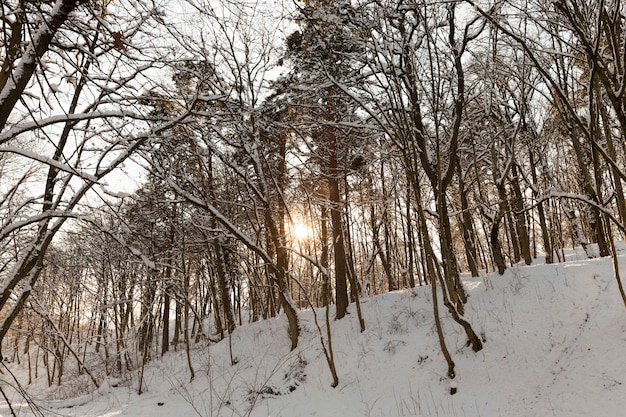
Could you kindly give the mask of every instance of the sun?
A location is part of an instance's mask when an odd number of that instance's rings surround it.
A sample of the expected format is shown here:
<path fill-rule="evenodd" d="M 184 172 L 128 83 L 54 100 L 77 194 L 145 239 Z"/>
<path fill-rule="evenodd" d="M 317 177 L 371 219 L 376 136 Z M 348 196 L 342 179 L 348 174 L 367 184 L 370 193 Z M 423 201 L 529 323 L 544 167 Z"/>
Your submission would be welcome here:
<path fill-rule="evenodd" d="M 312 231 L 311 227 L 307 224 L 303 222 L 295 221 L 291 226 L 291 233 L 293 237 L 297 240 L 304 240 L 308 238 L 312 235 Z"/>

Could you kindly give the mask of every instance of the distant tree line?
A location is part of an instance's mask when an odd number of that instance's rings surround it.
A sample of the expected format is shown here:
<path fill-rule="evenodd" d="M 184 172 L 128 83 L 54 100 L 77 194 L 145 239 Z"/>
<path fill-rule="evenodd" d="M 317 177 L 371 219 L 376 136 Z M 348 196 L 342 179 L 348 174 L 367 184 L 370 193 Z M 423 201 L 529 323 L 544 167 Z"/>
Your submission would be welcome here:
<path fill-rule="evenodd" d="M 49 2 L 13 0 L 2 3 L 0 52 L 0 354 L 8 360 L 28 363 L 31 380 L 44 373 L 50 385 L 62 383 L 68 371 L 82 375 L 97 387 L 104 377 L 142 370 L 149 361 L 172 350 L 186 349 L 191 379 L 195 372 L 188 352 L 193 345 L 222 341 L 241 324 L 286 314 L 290 348 L 297 349 L 300 332 L 298 309 L 325 307 L 325 322 L 316 322 L 336 387 L 338 380 L 332 353 L 331 322 L 354 310 L 362 332 L 368 325 L 358 303 L 361 297 L 430 284 L 439 343 L 447 363 L 449 379 L 456 375 L 440 321 L 441 308 L 463 329 L 474 352 L 483 349 L 483 341 L 463 314 L 468 301 L 461 274 L 504 273 L 511 265 L 564 262 L 564 248 L 579 245 L 589 257 L 616 256 L 614 241 L 625 237 L 626 214 L 623 186 L 626 162 L 626 15 L 619 1 L 584 0 L 449 1 L 301 1 L 288 18 L 253 3 L 211 5 L 203 0 L 183 2 L 194 18 L 181 27 L 157 2 L 56 0 Z M 135 193 L 122 193 L 106 180 L 124 168 L 145 176 Z M 616 260 L 615 275 L 626 306 Z"/>

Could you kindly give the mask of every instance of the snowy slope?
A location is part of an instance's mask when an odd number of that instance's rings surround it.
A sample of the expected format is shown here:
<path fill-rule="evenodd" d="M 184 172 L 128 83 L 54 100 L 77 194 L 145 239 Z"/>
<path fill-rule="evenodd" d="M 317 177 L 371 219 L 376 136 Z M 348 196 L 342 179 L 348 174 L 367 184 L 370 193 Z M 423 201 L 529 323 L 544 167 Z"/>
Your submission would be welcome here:
<path fill-rule="evenodd" d="M 195 378 L 190 384 L 185 355 L 181 352 L 171 354 L 149 365 L 146 378 L 147 391 L 139 397 L 135 392 L 137 374 L 115 387 L 107 385 L 89 396 L 60 401 L 44 400 L 49 392 L 32 387 L 48 415 L 87 416 L 251 416 L 258 417 L 321 416 L 483 416 L 564 416 L 626 416 L 626 309 L 621 301 L 609 259 L 571 260 L 557 265 L 518 266 L 508 269 L 504 276 L 491 275 L 464 279 L 470 296 L 466 316 L 486 342 L 482 351 L 475 354 L 465 343 L 464 331 L 442 312 L 448 346 L 455 361 L 457 394 L 450 395 L 445 363 L 439 350 L 434 325 L 429 288 L 417 288 L 364 299 L 362 304 L 367 330 L 360 334 L 355 310 L 346 319 L 332 322 L 333 345 L 340 382 L 337 388 L 331 388 L 331 379 L 311 311 L 300 312 L 303 335 L 298 349 L 290 353 L 286 320 L 282 317 L 237 328 L 232 337 L 232 348 L 238 364 L 231 366 L 228 340 L 193 350 Z M 25 404 L 16 404 L 21 416 L 31 415 Z M 8 417 L 9 411 L 0 399 L 0 415 Z M 621 266 L 626 272 L 626 255 L 621 255 Z M 318 317 L 323 326 L 323 310 L 319 310 Z"/>

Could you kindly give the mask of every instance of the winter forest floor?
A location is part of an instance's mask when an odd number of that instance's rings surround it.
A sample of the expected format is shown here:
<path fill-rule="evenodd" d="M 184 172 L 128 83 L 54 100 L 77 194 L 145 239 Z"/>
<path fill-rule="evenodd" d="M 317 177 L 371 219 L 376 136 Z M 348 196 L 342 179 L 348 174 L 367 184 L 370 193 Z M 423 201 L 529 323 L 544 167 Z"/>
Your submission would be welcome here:
<path fill-rule="evenodd" d="M 137 395 L 138 372 L 133 373 L 124 381 L 109 381 L 93 394 L 72 398 L 85 380 L 73 382 L 69 374 L 63 387 L 46 388 L 43 376 L 25 389 L 36 398 L 45 416 L 252 416 L 256 417 L 323 416 L 470 416 L 474 417 L 583 416 L 617 417 L 626 415 L 626 311 L 620 297 L 609 258 L 585 260 L 580 252 L 570 252 L 567 263 L 545 265 L 538 259 L 535 265 L 510 267 L 503 276 L 491 274 L 464 280 L 470 297 L 465 315 L 485 341 L 483 350 L 475 354 L 465 343 L 464 332 L 442 311 L 447 344 L 456 363 L 456 395 L 450 395 L 450 382 L 446 377 L 446 365 L 438 346 L 428 286 L 362 299 L 366 330 L 361 334 L 353 304 L 348 318 L 332 322 L 332 340 L 340 386 L 331 389 L 331 379 L 311 311 L 300 311 L 302 335 L 298 349 L 290 353 L 286 319 L 282 317 L 239 327 L 232 336 L 232 350 L 237 363 L 231 367 L 228 340 L 208 346 L 202 342 L 191 352 L 196 378 L 190 383 L 185 351 L 173 352 L 147 365 L 144 394 Z M 34 414 L 15 394 L 12 405 L 20 417 Z M 10 363 L 10 369 L 22 380 L 26 380 L 25 368 Z M 16 394 L 8 386 L 8 375 L 0 375 L 5 393 Z M 621 243 L 620 267 L 626 272 L 626 251 Z M 0 399 L 0 416 L 10 416 L 8 406 Z M 319 321 L 323 325 L 324 310 L 319 310 Z"/>

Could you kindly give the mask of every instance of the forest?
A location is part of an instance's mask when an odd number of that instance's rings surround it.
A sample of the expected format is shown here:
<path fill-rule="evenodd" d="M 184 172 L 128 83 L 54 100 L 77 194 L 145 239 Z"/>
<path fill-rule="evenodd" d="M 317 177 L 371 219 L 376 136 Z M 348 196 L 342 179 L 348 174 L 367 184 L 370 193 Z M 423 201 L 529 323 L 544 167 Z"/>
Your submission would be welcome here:
<path fill-rule="evenodd" d="M 455 361 L 439 317 L 448 315 L 464 333 L 473 353 L 489 347 L 464 312 L 471 303 L 462 278 L 505 272 L 514 265 L 564 262 L 566 248 L 581 247 L 588 258 L 610 257 L 620 298 L 626 306 L 614 241 L 626 237 L 626 6 L 618 0 L 294 0 L 290 2 L 251 0 L 3 0 L 1 6 L 0 75 L 0 375 L 11 362 L 28 366 L 28 383 L 43 378 L 50 387 L 83 377 L 85 393 L 98 388 L 107 377 L 137 374 L 136 392 L 143 392 L 143 368 L 169 352 L 186 352 L 189 380 L 196 374 L 189 353 L 194 347 L 219 343 L 244 324 L 280 317 L 292 351 L 297 348 L 301 334 L 300 311 L 311 308 L 334 388 L 339 384 L 330 329 L 343 321 L 355 321 L 362 332 L 369 326 L 361 313 L 361 297 L 428 286 L 446 378 L 455 379 Z"/>

